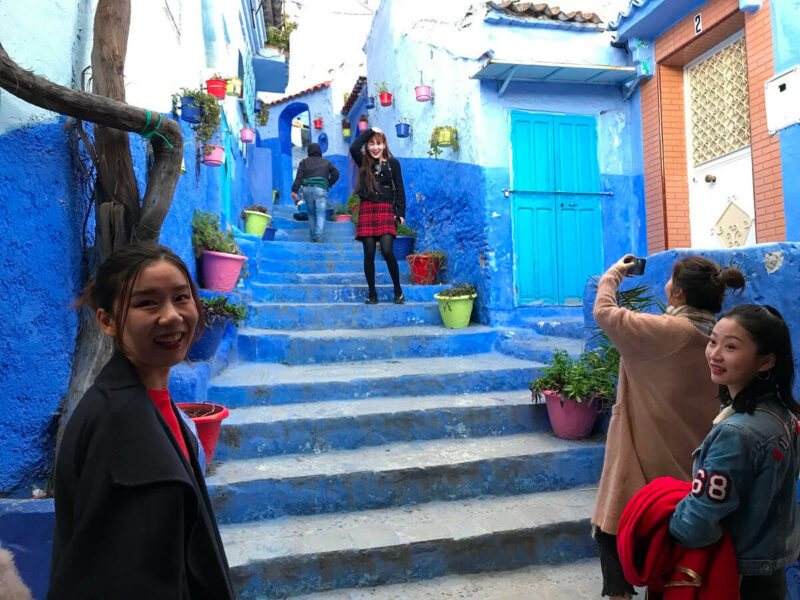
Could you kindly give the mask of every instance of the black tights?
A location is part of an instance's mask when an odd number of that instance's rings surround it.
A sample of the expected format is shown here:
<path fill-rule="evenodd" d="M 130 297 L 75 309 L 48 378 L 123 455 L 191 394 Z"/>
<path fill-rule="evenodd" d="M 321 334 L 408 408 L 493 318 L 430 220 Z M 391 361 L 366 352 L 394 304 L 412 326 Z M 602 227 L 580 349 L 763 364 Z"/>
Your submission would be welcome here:
<path fill-rule="evenodd" d="M 381 253 L 387 265 L 394 287 L 394 291 L 397 295 L 401 292 L 401 288 L 399 280 L 399 270 L 398 263 L 393 252 L 393 245 L 394 237 L 390 234 L 383 234 L 379 238 L 373 237 L 365 237 L 361 238 L 364 250 L 364 271 L 369 289 L 369 294 L 372 296 L 376 294 L 375 281 L 375 263 L 376 247 L 379 242 Z"/>

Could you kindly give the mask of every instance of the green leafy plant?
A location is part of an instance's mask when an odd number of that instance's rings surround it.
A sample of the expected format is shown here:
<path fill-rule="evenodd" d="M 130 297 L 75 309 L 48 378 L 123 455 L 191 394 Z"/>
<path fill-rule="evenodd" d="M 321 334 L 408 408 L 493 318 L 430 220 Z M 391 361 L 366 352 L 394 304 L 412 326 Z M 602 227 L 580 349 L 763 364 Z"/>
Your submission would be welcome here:
<path fill-rule="evenodd" d="M 286 22 L 284 26 L 280 28 L 271 27 L 267 28 L 266 35 L 267 33 L 266 45 L 276 47 L 288 52 L 289 50 L 289 42 L 291 33 L 297 28 L 297 22 Z"/>
<path fill-rule="evenodd" d="M 471 296 L 478 293 L 476 289 L 471 283 L 454 283 L 450 287 L 438 292 L 438 296 L 449 297 L 456 297 Z"/>
<path fill-rule="evenodd" d="M 266 126 L 269 120 L 269 107 L 266 103 L 262 103 L 262 107 L 260 111 L 256 113 L 255 118 L 256 116 L 256 121 L 259 126 Z"/>
<path fill-rule="evenodd" d="M 570 398 L 577 402 L 590 401 L 596 396 L 606 394 L 608 382 L 606 375 L 607 371 L 598 369 L 598 365 L 603 364 L 603 358 L 595 351 L 585 352 L 576 358 L 572 358 L 565 350 L 555 350 L 552 357 L 543 370 L 538 378 L 530 383 L 530 388 L 535 394 L 540 395 L 545 391 L 552 391 L 560 393 L 563 398 Z"/>
<path fill-rule="evenodd" d="M 451 147 L 453 152 L 457 152 L 459 148 L 458 139 L 458 129 L 452 126 L 436 126 L 432 131 L 429 142 L 430 148 L 427 154 L 437 160 L 442 153 L 442 147 Z M 442 143 L 449 132 L 449 142 Z"/>
<path fill-rule="evenodd" d="M 417 232 L 409 227 L 404 223 L 397 227 L 396 231 L 396 235 L 398 236 L 417 237 Z"/>
<path fill-rule="evenodd" d="M 347 205 L 340 204 L 336 204 L 334 207 L 334 215 L 350 215 L 351 211 L 345 206 Z"/>
<path fill-rule="evenodd" d="M 263 213 L 264 214 L 269 214 L 268 208 L 262 205 L 255 204 L 248 206 L 243 209 L 240 214 L 240 219 L 245 220 L 247 215 L 245 213 L 246 211 Z"/>
<path fill-rule="evenodd" d="M 431 256 L 439 259 L 440 263 L 440 270 L 442 265 L 446 259 L 446 255 L 443 251 L 433 250 L 422 250 L 424 251 L 417 252 L 413 254 L 409 254 L 408 256 L 420 256 L 422 255 Z"/>
<path fill-rule="evenodd" d="M 357 211 L 360 206 L 360 197 L 356 194 L 351 194 L 348 198 L 346 202 L 346 206 L 348 211 L 353 212 Z"/>
<path fill-rule="evenodd" d="M 243 254 L 236 242 L 233 235 L 230 231 L 222 231 L 220 225 L 219 217 L 211 212 L 195 210 L 191 221 L 192 231 L 192 243 L 197 257 L 201 256 L 202 250 L 241 255 Z"/>
<path fill-rule="evenodd" d="M 384 93 L 388 93 L 388 87 L 387 82 L 383 81 L 376 85 L 376 88 L 375 93 L 380 94 Z"/>
<path fill-rule="evenodd" d="M 230 302 L 224 295 L 211 298 L 200 298 L 204 311 L 204 318 L 206 327 L 211 327 L 216 321 L 228 321 L 234 326 L 241 324 L 248 317 L 248 310 L 246 306 Z"/>

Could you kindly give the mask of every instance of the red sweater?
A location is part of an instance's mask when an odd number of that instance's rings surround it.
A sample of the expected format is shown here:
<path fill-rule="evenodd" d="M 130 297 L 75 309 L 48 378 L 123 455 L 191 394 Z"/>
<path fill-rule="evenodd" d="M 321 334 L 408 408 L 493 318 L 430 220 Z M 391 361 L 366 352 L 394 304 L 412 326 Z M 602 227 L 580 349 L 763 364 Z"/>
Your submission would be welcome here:
<path fill-rule="evenodd" d="M 726 532 L 718 542 L 703 548 L 692 549 L 677 545 L 669 532 L 669 523 L 676 506 L 691 491 L 691 484 L 669 477 L 662 477 L 654 480 L 642 488 L 625 507 L 620 522 L 617 543 L 620 560 L 626 579 L 634 586 L 647 586 L 649 592 L 663 593 L 663 600 L 737 600 L 739 596 L 739 579 L 733 543 Z"/>
<path fill-rule="evenodd" d="M 172 403 L 169 394 L 169 390 L 157 390 L 147 389 L 148 393 L 162 416 L 165 420 L 178 444 L 182 450 L 187 460 L 190 460 L 189 453 L 178 423 L 178 418 L 174 411 Z"/>

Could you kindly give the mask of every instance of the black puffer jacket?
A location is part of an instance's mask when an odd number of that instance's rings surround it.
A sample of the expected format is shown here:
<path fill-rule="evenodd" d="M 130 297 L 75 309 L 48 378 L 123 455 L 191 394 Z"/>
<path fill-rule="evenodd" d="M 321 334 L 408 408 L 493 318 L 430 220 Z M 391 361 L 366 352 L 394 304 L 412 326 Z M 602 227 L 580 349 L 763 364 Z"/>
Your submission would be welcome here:
<path fill-rule="evenodd" d="M 334 185 L 339 178 L 339 171 L 330 161 L 322 157 L 322 153 L 319 144 L 315 143 L 311 143 L 308 147 L 308 157 L 302 160 L 299 164 L 295 179 L 292 188 L 292 192 L 297 192 L 304 183 L 304 181 L 314 178 L 321 178 L 327 181 L 329 187 Z"/>
<path fill-rule="evenodd" d="M 376 175 L 379 192 L 372 193 L 358 187 L 355 192 L 361 199 L 379 203 L 394 204 L 396 216 L 405 218 L 406 209 L 406 201 L 401 168 L 399 161 L 392 156 L 386 161 L 381 163 Z M 360 168 L 363 154 L 363 148 L 374 132 L 370 127 L 355 139 L 350 148 L 351 157 Z"/>

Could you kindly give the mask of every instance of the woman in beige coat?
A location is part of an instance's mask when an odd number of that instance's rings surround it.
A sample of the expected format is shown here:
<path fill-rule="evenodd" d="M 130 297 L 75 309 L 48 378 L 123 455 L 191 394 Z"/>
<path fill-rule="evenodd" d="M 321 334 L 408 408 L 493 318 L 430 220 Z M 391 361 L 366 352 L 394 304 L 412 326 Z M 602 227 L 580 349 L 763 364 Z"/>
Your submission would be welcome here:
<path fill-rule="evenodd" d="M 619 520 L 625 505 L 640 488 L 657 477 L 670 476 L 687 481 L 691 480 L 692 454 L 705 438 L 720 407 L 717 386 L 711 381 L 704 353 L 710 332 L 720 311 L 726 288 L 742 289 L 746 283 L 742 274 L 737 268 L 727 267 L 722 269 L 710 259 L 695 256 L 676 261 L 665 288 L 668 304 L 666 315 L 638 313 L 619 307 L 616 300 L 617 289 L 632 266 L 632 255 L 626 255 L 600 278 L 594 309 L 594 317 L 621 354 L 617 399 L 613 408 L 602 475 L 592 525 L 599 545 L 603 580 L 602 594 L 615 600 L 632 598 L 633 588 L 624 578 L 616 549 L 616 537 Z"/>

